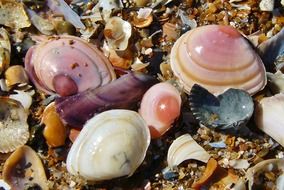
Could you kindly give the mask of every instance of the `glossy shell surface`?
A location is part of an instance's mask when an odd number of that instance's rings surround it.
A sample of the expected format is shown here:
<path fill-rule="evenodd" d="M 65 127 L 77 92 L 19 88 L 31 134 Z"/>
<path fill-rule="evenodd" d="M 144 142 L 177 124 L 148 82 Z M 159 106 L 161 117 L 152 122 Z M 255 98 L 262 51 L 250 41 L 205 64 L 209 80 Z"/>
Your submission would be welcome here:
<path fill-rule="evenodd" d="M 151 87 L 144 95 L 142 99 L 139 112 L 149 126 L 151 133 L 152 138 L 158 137 L 165 133 L 172 125 L 177 118 L 178 118 L 180 114 L 181 104 L 181 97 L 178 90 L 173 86 L 169 83 L 163 82 L 164 83 L 159 83 Z"/>
<path fill-rule="evenodd" d="M 87 122 L 72 146 L 67 158 L 67 170 L 74 175 L 79 175 L 88 180 L 93 181 L 102 181 L 124 176 L 131 176 L 142 162 L 143 161 L 150 142 L 150 132 L 145 122 L 140 115 L 136 112 L 128 110 L 117 110 L 106 111 L 95 116 Z"/>
<path fill-rule="evenodd" d="M 266 81 L 265 68 L 260 58 L 242 35 L 237 30 L 230 26 L 212 25 L 207 25 L 196 28 L 185 33 L 176 41 L 171 51 L 170 60 L 172 69 L 174 73 L 187 92 L 189 92 L 192 86 L 196 83 L 203 86 L 211 92 L 211 93 L 218 94 L 229 88 L 236 88 L 245 90 L 251 94 L 254 94 L 265 87 Z"/>
<path fill-rule="evenodd" d="M 95 88 L 107 84 L 116 78 L 114 71 L 110 63 L 100 50 L 90 43 L 80 38 L 66 35 L 63 36 L 46 39 L 38 45 L 31 47 L 27 53 L 25 60 L 25 67 L 28 72 L 30 78 L 37 88 L 49 94 L 57 93 L 63 96 L 74 94 L 85 90 L 89 88 Z"/>
<path fill-rule="evenodd" d="M 13 151 L 17 148 L 25 144 L 27 141 L 29 137 L 29 127 L 27 123 L 27 120 L 28 116 L 25 110 L 21 104 L 21 103 L 15 100 L 8 98 L 0 97 L 0 117 L 1 115 L 0 122 L 0 153 L 7 153 Z"/>

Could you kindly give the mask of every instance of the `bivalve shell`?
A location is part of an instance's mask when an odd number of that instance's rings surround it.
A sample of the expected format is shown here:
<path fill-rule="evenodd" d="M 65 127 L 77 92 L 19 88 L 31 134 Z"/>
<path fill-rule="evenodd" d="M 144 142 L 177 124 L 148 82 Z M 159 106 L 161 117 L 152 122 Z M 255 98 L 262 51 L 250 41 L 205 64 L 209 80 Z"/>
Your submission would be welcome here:
<path fill-rule="evenodd" d="M 189 92 L 192 86 L 196 83 L 203 86 L 212 93 L 217 94 L 221 93 L 228 88 L 236 88 L 245 90 L 252 95 L 264 88 L 266 81 L 265 68 L 260 58 L 242 35 L 237 30 L 230 26 L 212 25 L 208 25 L 206 26 L 199 27 L 185 33 L 177 40 L 172 49 L 170 57 L 171 66 L 174 73 L 184 87 L 187 92 Z"/>
<path fill-rule="evenodd" d="M 106 111 L 95 116 L 87 122 L 72 146 L 67 158 L 67 170 L 74 175 L 79 175 L 88 180 L 93 181 L 102 181 L 124 176 L 131 176 L 142 162 L 143 161 L 150 142 L 150 132 L 145 122 L 138 113 L 130 110 L 117 109 L 115 110 Z"/>
<path fill-rule="evenodd" d="M 28 117 L 27 113 L 21 104 L 21 103 L 15 100 L 9 98 L 1 97 L 0 98 L 0 116 L 1 114 L 0 123 L 0 153 L 7 153 L 13 151 L 17 148 L 25 144 L 27 141 L 29 137 L 29 127 L 27 123 L 27 117 Z"/>

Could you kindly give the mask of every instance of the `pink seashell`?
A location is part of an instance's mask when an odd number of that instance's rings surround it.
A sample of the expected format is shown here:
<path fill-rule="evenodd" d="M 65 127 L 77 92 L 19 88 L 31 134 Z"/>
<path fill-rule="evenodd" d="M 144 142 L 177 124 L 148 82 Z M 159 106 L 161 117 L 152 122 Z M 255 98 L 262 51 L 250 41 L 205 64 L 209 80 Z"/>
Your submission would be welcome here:
<path fill-rule="evenodd" d="M 219 94 L 229 88 L 236 88 L 245 90 L 252 95 L 264 88 L 266 84 L 266 80 L 265 68 L 260 58 L 247 41 L 237 30 L 229 26 L 213 25 L 209 25 L 196 28 L 184 34 L 177 40 L 172 49 L 171 56 L 171 66 L 174 73 L 188 93 L 195 82 L 196 83 L 208 89 L 212 93 Z"/>
<path fill-rule="evenodd" d="M 25 67 L 32 81 L 37 88 L 49 94 L 57 93 L 62 96 L 66 96 L 81 92 L 89 88 L 95 88 L 109 83 L 116 78 L 113 68 L 107 58 L 95 46 L 80 38 L 72 36 L 65 35 L 58 37 L 52 38 L 48 40 L 43 40 L 40 44 L 30 48 L 25 58 Z"/>
<path fill-rule="evenodd" d="M 177 89 L 170 84 L 165 82 L 159 83 L 151 87 L 144 95 L 142 99 L 139 112 L 148 125 L 150 129 L 152 139 L 153 138 L 157 138 L 164 134 L 172 125 L 174 121 L 178 118 L 180 114 L 181 102 L 181 97 Z"/>

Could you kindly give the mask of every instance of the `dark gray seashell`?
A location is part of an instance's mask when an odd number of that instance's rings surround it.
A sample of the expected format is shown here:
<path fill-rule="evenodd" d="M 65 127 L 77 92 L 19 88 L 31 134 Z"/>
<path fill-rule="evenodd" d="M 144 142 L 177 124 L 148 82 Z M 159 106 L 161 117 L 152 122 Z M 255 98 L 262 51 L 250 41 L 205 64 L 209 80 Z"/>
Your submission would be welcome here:
<path fill-rule="evenodd" d="M 250 95 L 246 92 L 242 90 L 236 89 L 231 88 L 216 97 L 205 89 L 199 85 L 195 84 L 192 88 L 189 97 L 189 101 L 191 109 L 195 118 L 203 125 L 210 128 L 215 128 L 221 130 L 228 130 L 237 131 L 248 122 L 253 113 L 254 107 L 253 101 Z"/>
<path fill-rule="evenodd" d="M 280 32 L 268 40 L 260 44 L 258 48 L 260 55 L 267 69 L 267 71 L 271 71 L 280 70 L 284 67 L 284 30 L 283 28 Z"/>

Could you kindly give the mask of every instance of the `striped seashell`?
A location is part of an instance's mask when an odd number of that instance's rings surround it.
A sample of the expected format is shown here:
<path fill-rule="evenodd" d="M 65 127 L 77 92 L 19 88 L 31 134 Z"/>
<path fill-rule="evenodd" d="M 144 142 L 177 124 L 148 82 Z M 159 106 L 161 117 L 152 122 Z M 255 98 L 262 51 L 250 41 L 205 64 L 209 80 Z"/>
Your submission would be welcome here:
<path fill-rule="evenodd" d="M 264 88 L 266 81 L 265 68 L 262 61 L 245 38 L 235 29 L 229 26 L 213 25 L 209 25 L 196 28 L 184 34 L 177 40 L 172 49 L 170 57 L 171 67 L 175 75 L 180 81 L 186 91 L 189 92 L 192 86 L 196 83 L 203 86 L 212 93 L 219 94 L 229 88 L 235 88 L 244 90 L 252 95 Z"/>

